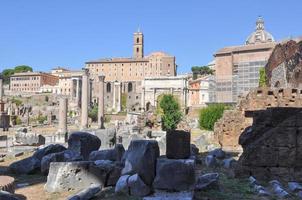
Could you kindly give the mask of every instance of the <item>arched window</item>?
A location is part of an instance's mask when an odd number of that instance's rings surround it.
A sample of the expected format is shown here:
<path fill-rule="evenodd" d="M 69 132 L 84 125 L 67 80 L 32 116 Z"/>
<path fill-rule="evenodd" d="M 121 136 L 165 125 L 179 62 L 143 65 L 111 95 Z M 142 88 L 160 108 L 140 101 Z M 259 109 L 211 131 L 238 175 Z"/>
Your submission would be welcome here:
<path fill-rule="evenodd" d="M 137 43 L 139 43 L 139 38 L 137 38 Z"/>
<path fill-rule="evenodd" d="M 128 92 L 132 92 L 133 88 L 133 86 L 131 82 L 129 82 L 128 85 Z"/>
<path fill-rule="evenodd" d="M 139 52 L 139 48 L 137 48 L 136 51 Z"/>
<path fill-rule="evenodd" d="M 111 83 L 107 83 L 106 88 L 107 93 L 110 93 L 111 91 Z"/>

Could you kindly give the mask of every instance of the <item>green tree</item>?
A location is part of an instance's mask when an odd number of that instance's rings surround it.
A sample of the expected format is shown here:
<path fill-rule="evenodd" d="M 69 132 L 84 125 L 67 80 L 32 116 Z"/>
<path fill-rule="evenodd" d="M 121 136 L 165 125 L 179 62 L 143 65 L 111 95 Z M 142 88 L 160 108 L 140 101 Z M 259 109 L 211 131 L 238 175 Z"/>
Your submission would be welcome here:
<path fill-rule="evenodd" d="M 10 76 L 11 76 L 15 73 L 26 72 L 31 71 L 31 72 L 33 71 L 31 67 L 26 65 L 19 65 L 21 66 L 17 66 L 13 69 L 4 69 L 1 73 L 3 77 L 4 84 L 9 84 L 10 80 Z"/>
<path fill-rule="evenodd" d="M 193 66 L 191 69 L 191 70 L 193 74 L 193 78 L 194 80 L 196 79 L 198 75 L 211 75 L 215 72 L 207 66 Z"/>
<path fill-rule="evenodd" d="M 88 113 L 88 117 L 92 119 L 93 122 L 96 122 L 98 119 L 98 105 L 97 107 L 96 105 L 91 108 L 93 109 L 90 109 Z"/>
<path fill-rule="evenodd" d="M 259 70 L 259 87 L 265 87 L 266 85 L 267 77 L 266 76 L 266 72 L 264 67 L 261 67 Z"/>
<path fill-rule="evenodd" d="M 182 113 L 180 109 L 180 106 L 177 100 L 173 95 L 167 94 L 165 96 L 164 94 L 160 102 L 160 106 L 163 112 L 162 119 L 162 125 L 164 130 L 174 130 L 177 128 L 177 124 L 181 121 L 182 117 Z"/>
<path fill-rule="evenodd" d="M 221 118 L 225 109 L 227 108 L 225 105 L 221 104 L 213 104 L 215 105 L 210 105 L 207 107 L 200 110 L 199 121 L 199 126 L 201 129 L 212 130 L 214 129 L 214 126 L 215 122 Z"/>
<path fill-rule="evenodd" d="M 32 72 L 33 70 L 30 66 L 24 65 L 19 65 L 21 66 L 16 66 L 14 69 L 14 73 L 27 72 Z"/>

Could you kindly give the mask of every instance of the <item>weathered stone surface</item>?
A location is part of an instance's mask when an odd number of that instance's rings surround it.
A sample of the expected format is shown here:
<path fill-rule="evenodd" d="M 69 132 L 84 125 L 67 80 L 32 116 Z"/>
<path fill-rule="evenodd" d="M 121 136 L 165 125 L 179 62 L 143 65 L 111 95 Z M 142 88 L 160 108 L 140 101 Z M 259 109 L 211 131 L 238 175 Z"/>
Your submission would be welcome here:
<path fill-rule="evenodd" d="M 47 182 L 44 187 L 45 187 L 46 191 L 51 192 L 56 192 L 76 190 L 81 190 L 86 188 L 93 184 L 103 186 L 103 181 L 98 177 L 90 171 L 90 165 L 94 162 L 84 161 L 77 162 L 52 162 L 50 165 L 49 173 L 47 178 Z"/>
<path fill-rule="evenodd" d="M 190 132 L 182 131 L 178 130 L 175 130 L 171 131 L 167 131 L 166 138 L 166 145 L 167 143 L 166 150 L 166 154 L 167 158 L 174 159 L 185 159 L 189 158 L 191 153 L 190 140 Z"/>
<path fill-rule="evenodd" d="M 101 150 L 99 151 L 94 151 L 90 153 L 89 158 L 90 161 L 103 160 L 120 161 L 121 161 L 123 155 L 125 151 L 125 150 L 122 144 L 117 144 L 114 149 Z"/>
<path fill-rule="evenodd" d="M 148 195 L 151 191 L 150 187 L 146 185 L 143 181 L 139 176 L 138 174 L 134 174 L 128 178 L 128 186 L 130 190 L 130 195 L 134 196 L 143 197 Z"/>
<path fill-rule="evenodd" d="M 14 162 L 11 165 L 10 163 L 9 169 L 12 173 L 19 174 L 29 174 L 33 173 L 39 169 L 40 167 L 40 160 L 33 156 L 26 158 L 25 159 Z"/>
<path fill-rule="evenodd" d="M 128 175 L 125 175 L 121 176 L 117 182 L 115 187 L 115 191 L 116 193 L 120 193 L 129 194 L 128 181 L 128 180 L 130 176 Z"/>
<path fill-rule="evenodd" d="M 228 159 L 224 159 L 223 162 L 223 167 L 228 169 L 234 167 L 234 165 L 235 165 L 237 161 L 233 158 L 226 158 Z"/>
<path fill-rule="evenodd" d="M 180 191 L 192 189 L 194 185 L 195 181 L 195 172 L 194 170 L 195 164 L 194 160 L 188 159 L 176 159 L 158 158 L 157 161 L 156 172 L 156 176 L 153 183 L 153 187 L 156 189 L 162 189 Z"/>
<path fill-rule="evenodd" d="M 159 149 L 157 141 L 151 140 L 135 140 L 130 143 L 128 150 L 125 153 L 123 157 L 123 162 L 125 163 L 125 167 L 123 168 L 122 173 L 124 175 L 129 174 L 127 175 L 132 175 L 137 173 L 147 185 L 151 185 L 155 176 L 156 162 L 156 160 L 159 156 Z"/>
<path fill-rule="evenodd" d="M 300 88 L 302 83 L 302 75 L 301 71 L 302 67 L 302 41 L 299 42 L 291 40 L 289 42 L 277 44 L 270 57 L 266 66 L 265 66 L 267 78 L 267 84 L 272 87 L 289 87 Z"/>
<path fill-rule="evenodd" d="M 101 191 L 102 187 L 99 185 L 91 185 L 91 186 L 81 191 L 75 195 L 66 199 L 70 200 L 88 200 L 92 198 Z"/>
<path fill-rule="evenodd" d="M 204 191 L 210 189 L 217 189 L 218 187 L 219 174 L 217 173 L 207 173 L 209 174 L 205 174 L 198 177 L 195 187 L 195 190 L 202 190 Z"/>
<path fill-rule="evenodd" d="M 70 150 L 64 150 L 66 151 L 61 151 L 63 152 L 49 154 L 43 157 L 41 163 L 41 170 L 42 174 L 47 175 L 49 170 L 50 164 L 52 162 L 63 162 L 78 161 L 82 161 L 83 159 L 83 157 L 77 152 Z"/>
<path fill-rule="evenodd" d="M 195 144 L 191 144 L 190 149 L 191 147 L 191 155 L 195 155 L 194 156 L 198 155 L 199 151 L 199 150 Z"/>
<path fill-rule="evenodd" d="M 214 156 L 210 155 L 208 155 L 207 157 L 206 155 L 205 162 L 206 166 L 209 167 L 217 167 L 219 164 L 217 160 Z"/>
<path fill-rule="evenodd" d="M 43 157 L 49 154 L 54 153 L 55 153 L 61 152 L 67 149 L 62 145 L 58 144 L 51 144 L 47 146 L 37 150 L 33 155 L 33 157 L 35 157 L 40 160 L 42 160 Z"/>
<path fill-rule="evenodd" d="M 13 177 L 7 176 L 0 176 L 0 191 L 4 191 L 9 192 L 13 194 L 15 191 L 15 179 Z"/>
<path fill-rule="evenodd" d="M 302 185 L 296 182 L 289 182 L 288 185 L 289 190 L 293 192 L 295 192 L 302 191 Z"/>
<path fill-rule="evenodd" d="M 105 187 L 109 186 L 113 186 L 117 184 L 116 183 L 121 175 L 121 173 L 123 166 L 122 164 L 118 162 L 114 162 L 109 160 L 96 160 L 90 167 L 90 171 L 94 174 L 101 179 L 104 184 Z"/>
<path fill-rule="evenodd" d="M 212 155 L 214 157 L 218 159 L 224 159 L 226 155 L 226 153 L 220 148 L 218 149 L 216 149 L 212 151 L 210 151 L 208 155 Z"/>
<path fill-rule="evenodd" d="M 21 200 L 13 194 L 9 193 L 10 192 L 2 191 L 0 189 L 0 199 L 3 200 Z"/>
<path fill-rule="evenodd" d="M 99 149 L 101 145 L 101 140 L 96 136 L 86 132 L 75 132 L 71 134 L 68 140 L 68 149 L 79 152 L 82 156 L 83 156 L 84 160 L 88 160 L 89 156 L 90 153 Z"/>
<path fill-rule="evenodd" d="M 156 190 L 155 193 L 149 196 L 143 198 L 143 200 L 193 200 L 193 192 L 191 191 L 187 191 L 173 192 L 161 190 Z"/>
<path fill-rule="evenodd" d="M 302 146 L 301 142 L 302 137 L 301 126 L 300 122 L 302 118 L 300 118 L 302 112 L 302 108 L 289 108 L 281 107 L 277 108 L 274 108 L 246 113 L 254 117 L 254 122 L 251 128 L 242 133 L 239 139 L 239 142 L 242 146 L 244 150 L 239 160 L 234 173 L 238 176 L 247 176 L 251 175 L 260 180 L 269 180 L 276 179 L 286 181 L 302 181 L 301 174 L 302 168 L 300 156 L 302 155 Z"/>

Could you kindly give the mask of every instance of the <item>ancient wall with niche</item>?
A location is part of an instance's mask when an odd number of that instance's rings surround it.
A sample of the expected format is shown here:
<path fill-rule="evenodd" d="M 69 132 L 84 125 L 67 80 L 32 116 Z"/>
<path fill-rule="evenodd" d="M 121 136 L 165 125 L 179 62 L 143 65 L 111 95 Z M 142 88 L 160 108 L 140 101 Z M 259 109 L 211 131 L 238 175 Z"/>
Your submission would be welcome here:
<path fill-rule="evenodd" d="M 244 130 L 248 127 L 252 125 L 253 121 L 252 117 L 245 116 L 245 111 L 250 111 L 261 110 L 272 107 L 302 107 L 302 90 L 293 88 L 279 89 L 261 88 L 257 88 L 249 93 L 247 96 L 241 98 L 235 110 L 232 110 L 224 112 L 223 117 L 215 124 L 214 131 L 215 136 L 222 148 L 226 151 L 242 151 L 241 145 L 238 143 L 239 137 Z"/>

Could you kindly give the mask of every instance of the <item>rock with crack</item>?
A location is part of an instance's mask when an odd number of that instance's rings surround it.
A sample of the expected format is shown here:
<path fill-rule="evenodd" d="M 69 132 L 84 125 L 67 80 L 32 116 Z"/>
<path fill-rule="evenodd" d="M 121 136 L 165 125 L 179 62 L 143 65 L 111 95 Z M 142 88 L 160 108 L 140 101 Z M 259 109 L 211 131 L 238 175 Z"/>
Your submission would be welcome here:
<path fill-rule="evenodd" d="M 131 176 L 128 178 L 128 186 L 130 191 L 130 195 L 139 197 L 143 197 L 148 195 L 149 193 L 150 195 L 151 190 L 149 186 L 147 186 L 139 176 L 140 175 L 136 174 Z"/>
<path fill-rule="evenodd" d="M 76 162 L 51 162 L 49 172 L 47 179 L 47 182 L 44 187 L 46 191 L 51 192 L 59 192 L 66 191 L 81 190 L 86 188 L 94 184 L 99 185 L 103 187 L 104 184 L 102 179 L 96 175 L 91 172 L 90 166 L 94 162 L 84 161 L 80 161 Z"/>
<path fill-rule="evenodd" d="M 205 174 L 198 177 L 195 187 L 195 190 L 200 191 L 205 191 L 209 189 L 216 189 L 220 186 L 218 186 L 219 174 L 217 173 L 207 173 L 209 174 Z"/>
<path fill-rule="evenodd" d="M 70 150 L 64 150 L 66 151 L 61 151 L 63 152 L 49 154 L 43 157 L 41 163 L 41 170 L 42 174 L 47 175 L 49 170 L 50 164 L 52 162 L 65 162 L 78 161 L 82 161 L 83 159 L 83 157 L 77 152 Z"/>
<path fill-rule="evenodd" d="M 125 150 L 122 144 L 117 144 L 114 149 L 101 150 L 97 151 L 92 151 L 89 156 L 89 160 L 91 161 L 102 160 L 121 161 L 123 155 L 125 151 Z"/>
<path fill-rule="evenodd" d="M 38 158 L 36 159 L 42 160 L 43 157 L 49 154 L 54 153 L 62 152 L 63 151 L 67 149 L 62 145 L 58 144 L 51 144 L 47 146 L 37 150 L 33 155 L 33 157 Z"/>
<path fill-rule="evenodd" d="M 101 193 L 102 187 L 99 185 L 91 185 L 91 186 L 81 191 L 75 195 L 72 196 L 67 198 L 67 200 L 87 200 L 91 199 L 96 196 L 100 191 Z"/>
<path fill-rule="evenodd" d="M 33 156 L 26 158 L 25 159 L 14 162 L 13 163 L 9 165 L 9 171 L 15 174 L 31 174 L 39 170 L 40 166 L 40 160 Z"/>
<path fill-rule="evenodd" d="M 96 136 L 86 132 L 75 132 L 71 134 L 68 140 L 68 149 L 78 152 L 83 156 L 84 160 L 88 160 L 89 156 L 90 153 L 99 149 L 101 145 L 101 140 Z"/>
<path fill-rule="evenodd" d="M 122 175 L 133 175 L 137 173 L 146 184 L 150 186 L 152 183 L 154 179 L 156 171 L 156 160 L 159 156 L 159 149 L 157 141 L 151 140 L 135 140 L 130 143 L 128 150 L 125 153 L 123 157 L 122 162 L 126 164 L 122 171 Z"/>
<path fill-rule="evenodd" d="M 156 176 L 153 183 L 153 187 L 156 189 L 179 191 L 189 190 L 193 188 L 194 187 L 195 179 L 195 170 L 194 172 L 195 165 L 195 161 L 192 159 L 176 159 L 158 158 L 157 161 L 156 172 Z"/>
<path fill-rule="evenodd" d="M 90 172 L 94 174 L 99 178 L 101 179 L 104 184 L 105 187 L 110 186 L 115 186 L 117 182 L 121 175 L 121 173 L 123 166 L 120 162 L 115 162 L 108 160 L 97 160 L 97 161 L 90 165 Z"/>

